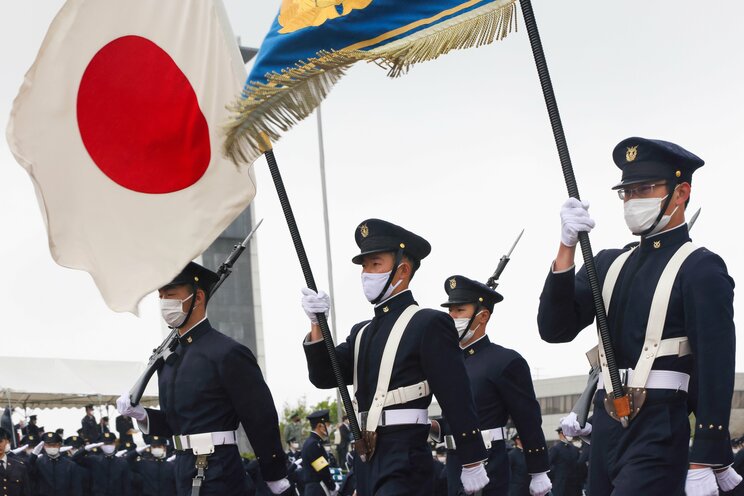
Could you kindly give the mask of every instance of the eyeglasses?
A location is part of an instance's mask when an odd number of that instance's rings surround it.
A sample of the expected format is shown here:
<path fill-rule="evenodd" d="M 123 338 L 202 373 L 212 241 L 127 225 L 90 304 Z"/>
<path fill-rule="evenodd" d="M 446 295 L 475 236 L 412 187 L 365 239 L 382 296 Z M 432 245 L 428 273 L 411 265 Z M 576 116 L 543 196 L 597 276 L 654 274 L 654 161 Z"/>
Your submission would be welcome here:
<path fill-rule="evenodd" d="M 634 198 L 647 198 L 652 197 L 655 187 L 660 187 L 668 185 L 665 181 L 664 183 L 652 184 L 644 184 L 633 187 L 624 188 L 617 190 L 618 196 L 621 200 L 624 200 Z"/>

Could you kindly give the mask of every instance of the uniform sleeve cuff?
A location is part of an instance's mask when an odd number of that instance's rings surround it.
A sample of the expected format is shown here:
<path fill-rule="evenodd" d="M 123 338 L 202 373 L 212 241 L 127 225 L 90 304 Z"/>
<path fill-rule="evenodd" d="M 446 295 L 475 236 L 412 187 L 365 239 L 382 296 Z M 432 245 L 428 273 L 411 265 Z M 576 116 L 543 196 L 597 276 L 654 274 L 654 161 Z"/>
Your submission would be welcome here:
<path fill-rule="evenodd" d="M 575 268 L 575 264 L 574 264 L 567 268 L 563 270 L 559 271 L 554 270 L 555 265 L 555 261 L 553 261 L 551 265 L 551 273 L 554 274 L 563 274 L 574 270 Z"/>
<path fill-rule="evenodd" d="M 309 332 L 306 336 L 304 341 L 303 342 L 304 346 L 311 346 L 315 344 L 319 343 L 323 341 L 323 338 L 320 339 L 315 341 L 310 341 L 310 334 Z"/>

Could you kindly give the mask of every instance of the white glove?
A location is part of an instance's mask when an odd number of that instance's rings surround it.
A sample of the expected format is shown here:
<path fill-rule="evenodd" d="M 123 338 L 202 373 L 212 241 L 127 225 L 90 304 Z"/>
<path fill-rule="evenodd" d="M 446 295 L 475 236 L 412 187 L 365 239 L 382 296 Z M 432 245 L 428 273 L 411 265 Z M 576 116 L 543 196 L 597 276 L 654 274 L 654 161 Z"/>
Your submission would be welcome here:
<path fill-rule="evenodd" d="M 711 468 L 708 467 L 700 469 L 688 469 L 685 487 L 685 494 L 688 496 L 718 496 L 718 486 L 714 472 Z"/>
<path fill-rule="evenodd" d="M 44 447 L 45 443 L 42 441 L 36 445 L 32 451 L 33 454 L 39 457 Z"/>
<path fill-rule="evenodd" d="M 742 476 L 737 473 L 730 465 L 724 470 L 714 472 L 716 480 L 721 490 L 725 492 L 733 490 L 742 480 Z"/>
<path fill-rule="evenodd" d="M 330 496 L 337 496 L 339 491 L 339 487 L 337 483 L 334 482 L 334 487 L 330 491 L 329 490 Z"/>
<path fill-rule="evenodd" d="M 309 288 L 304 288 L 301 290 L 302 294 L 302 305 L 304 310 L 312 324 L 318 324 L 317 313 L 323 313 L 328 317 L 330 305 L 330 297 L 328 294 L 321 290 L 317 293 Z"/>
<path fill-rule="evenodd" d="M 15 455 L 16 455 L 28 448 L 28 444 L 26 444 L 24 445 L 10 451 Z"/>
<path fill-rule="evenodd" d="M 569 415 L 560 419 L 560 425 L 565 436 L 575 437 L 582 436 L 586 437 L 590 435 L 592 431 L 592 424 L 587 421 L 583 429 L 581 428 L 575 412 L 570 412 Z"/>
<path fill-rule="evenodd" d="M 147 418 L 147 414 L 144 408 L 140 405 L 135 406 L 131 405 L 131 403 L 128 392 L 120 396 L 117 400 L 117 409 L 120 414 L 134 418 L 139 421 L 143 421 Z"/>
<path fill-rule="evenodd" d="M 176 459 L 176 455 L 175 454 L 171 456 L 166 459 L 167 462 L 172 462 Z"/>
<path fill-rule="evenodd" d="M 569 198 L 561 208 L 560 214 L 562 226 L 561 237 L 561 241 L 565 246 L 572 247 L 578 243 L 578 232 L 590 232 L 595 226 L 595 222 L 588 214 L 589 203 L 585 201 L 580 201 L 574 198 Z"/>
<path fill-rule="evenodd" d="M 60 449 L 60 453 L 64 453 L 72 449 L 72 446 L 62 446 Z"/>
<path fill-rule="evenodd" d="M 97 442 L 99 443 L 95 443 L 89 444 L 84 447 L 85 451 L 87 451 L 89 452 L 95 449 L 96 448 L 103 446 L 104 443 L 102 442 Z"/>
<path fill-rule="evenodd" d="M 150 446 L 148 443 L 147 445 L 137 448 L 136 451 L 139 454 L 141 454 L 149 448 Z"/>
<path fill-rule="evenodd" d="M 544 496 L 548 494 L 552 488 L 552 483 L 547 475 L 547 471 L 542 473 L 530 474 L 531 480 L 529 487 L 529 491 L 532 496 Z"/>
<path fill-rule="evenodd" d="M 468 468 L 464 467 L 462 468 L 461 481 L 466 494 L 472 494 L 484 488 L 489 483 L 489 479 L 486 472 L 484 465 L 481 463 L 476 466 Z"/>
<path fill-rule="evenodd" d="M 267 481 L 266 483 L 269 488 L 273 494 L 280 494 L 284 492 L 291 487 L 291 485 L 287 478 L 285 478 L 275 481 Z"/>
<path fill-rule="evenodd" d="M 301 469 L 302 467 L 302 460 L 300 457 L 292 462 L 297 468 L 297 469 Z"/>
<path fill-rule="evenodd" d="M 121 457 L 125 455 L 128 451 L 129 450 L 124 449 L 116 452 L 115 456 L 117 457 Z"/>

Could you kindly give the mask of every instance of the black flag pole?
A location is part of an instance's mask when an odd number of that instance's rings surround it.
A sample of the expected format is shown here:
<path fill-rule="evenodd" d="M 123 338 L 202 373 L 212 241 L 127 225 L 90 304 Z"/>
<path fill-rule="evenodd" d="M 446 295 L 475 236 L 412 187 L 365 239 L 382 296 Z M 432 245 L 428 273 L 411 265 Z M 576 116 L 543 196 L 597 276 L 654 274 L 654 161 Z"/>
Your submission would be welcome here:
<path fill-rule="evenodd" d="M 519 0 L 534 57 L 553 132 L 556 143 L 566 185 L 570 197 L 580 199 L 579 193 L 559 112 L 547 64 L 530 0 Z M 584 263 L 593 297 L 597 323 L 598 331 L 604 346 L 604 356 L 601 364 L 608 370 L 613 390 L 612 394 L 615 411 L 622 425 L 627 428 L 631 413 L 629 398 L 625 393 L 619 374 L 610 337 L 606 313 L 589 237 L 587 232 L 580 232 L 579 237 Z"/>
<path fill-rule="evenodd" d="M 262 143 L 262 151 L 267 161 L 268 165 L 290 233 L 301 267 L 307 287 L 317 292 L 317 287 L 290 203 L 276 160 L 271 143 L 267 135 L 263 134 L 260 136 Z M 317 317 L 325 345 L 329 354 L 331 364 L 341 398 L 349 421 L 352 434 L 355 441 L 355 449 L 365 461 L 367 449 L 362 435 L 351 399 L 338 362 L 335 346 L 325 314 L 319 313 Z"/>

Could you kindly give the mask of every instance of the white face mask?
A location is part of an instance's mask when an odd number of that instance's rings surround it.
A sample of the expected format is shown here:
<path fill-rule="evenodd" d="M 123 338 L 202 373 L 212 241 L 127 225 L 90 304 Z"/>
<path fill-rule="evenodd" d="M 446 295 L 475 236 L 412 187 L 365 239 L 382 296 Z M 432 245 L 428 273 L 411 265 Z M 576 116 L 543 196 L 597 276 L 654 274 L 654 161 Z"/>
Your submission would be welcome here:
<path fill-rule="evenodd" d="M 458 332 L 459 341 L 463 344 L 470 340 L 480 325 L 479 323 L 474 329 L 467 329 L 467 327 L 471 319 L 472 318 L 454 318 L 455 326 Z M 482 310 L 475 315 L 476 318 L 484 310 Z"/>
<path fill-rule="evenodd" d="M 363 291 L 369 302 L 373 302 L 380 294 L 385 286 L 392 272 L 391 270 L 385 273 L 370 273 L 362 272 L 361 276 Z M 398 282 L 389 286 L 385 293 L 379 301 L 382 301 L 388 298 L 401 282 L 401 279 Z"/>
<path fill-rule="evenodd" d="M 192 293 L 189 297 L 183 300 L 173 299 L 166 299 L 164 298 L 160 299 L 161 314 L 166 323 L 173 328 L 183 325 L 187 314 L 183 310 L 183 304 L 192 298 L 195 295 Z"/>
<path fill-rule="evenodd" d="M 104 445 L 100 447 L 105 455 L 109 455 L 113 454 L 116 448 L 113 444 L 104 444 Z"/>
<path fill-rule="evenodd" d="M 651 227 L 658 216 L 662 206 L 668 195 L 660 198 L 634 199 L 629 200 L 624 203 L 624 216 L 626 224 L 633 234 L 639 235 L 647 230 Z M 663 215 L 659 222 L 653 230 L 648 235 L 656 234 L 662 230 L 667 226 L 678 207 L 676 206 L 671 215 Z"/>
<path fill-rule="evenodd" d="M 151 449 L 151 453 L 153 457 L 158 458 L 163 458 L 165 455 L 165 449 L 161 447 L 154 447 L 152 448 Z"/>
<path fill-rule="evenodd" d="M 48 456 L 53 458 L 59 455 L 60 448 L 58 447 L 44 447 L 45 452 Z"/>

